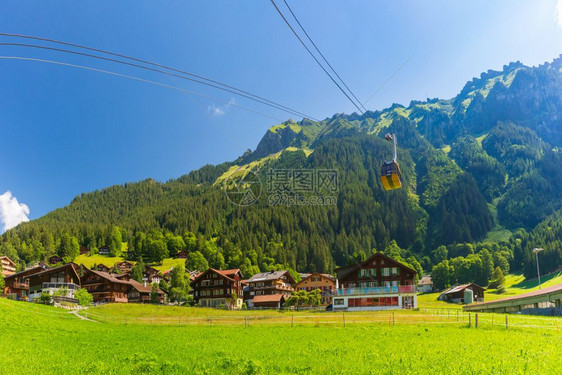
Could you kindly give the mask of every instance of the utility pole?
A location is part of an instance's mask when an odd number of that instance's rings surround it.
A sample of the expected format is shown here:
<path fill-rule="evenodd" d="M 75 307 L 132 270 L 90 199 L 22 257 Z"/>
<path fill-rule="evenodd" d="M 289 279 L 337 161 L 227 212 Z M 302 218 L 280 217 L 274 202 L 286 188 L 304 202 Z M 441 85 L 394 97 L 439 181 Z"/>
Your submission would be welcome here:
<path fill-rule="evenodd" d="M 542 248 L 534 248 L 533 251 L 535 253 L 536 259 L 537 270 L 539 286 L 539 291 L 541 288 L 540 272 L 539 268 L 538 255 L 539 252 L 545 250 Z"/>

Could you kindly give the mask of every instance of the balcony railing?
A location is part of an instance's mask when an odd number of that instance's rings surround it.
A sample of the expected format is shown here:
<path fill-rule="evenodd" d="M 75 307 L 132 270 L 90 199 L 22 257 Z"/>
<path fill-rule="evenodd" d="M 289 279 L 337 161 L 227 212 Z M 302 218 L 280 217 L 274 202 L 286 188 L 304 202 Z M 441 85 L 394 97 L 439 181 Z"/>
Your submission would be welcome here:
<path fill-rule="evenodd" d="M 42 285 L 42 289 L 56 289 L 65 288 L 71 290 L 76 290 L 80 288 L 79 286 L 73 283 L 52 283 L 44 282 Z"/>
<path fill-rule="evenodd" d="M 382 294 L 405 293 L 415 293 L 417 288 L 413 285 L 406 285 L 404 286 L 392 286 L 382 287 L 360 288 L 350 288 L 336 289 L 334 294 L 339 296 L 342 295 L 363 295 Z"/>
<path fill-rule="evenodd" d="M 29 284 L 27 283 L 18 282 L 14 282 L 13 284 L 13 288 L 16 289 L 29 289 Z"/>

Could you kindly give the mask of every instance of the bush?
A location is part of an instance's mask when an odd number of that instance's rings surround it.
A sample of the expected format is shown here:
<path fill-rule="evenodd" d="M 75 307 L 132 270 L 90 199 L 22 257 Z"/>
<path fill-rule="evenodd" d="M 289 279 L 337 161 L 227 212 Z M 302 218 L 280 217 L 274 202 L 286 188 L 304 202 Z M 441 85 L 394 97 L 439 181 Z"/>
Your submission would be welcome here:
<path fill-rule="evenodd" d="M 79 305 L 84 306 L 89 306 L 93 301 L 93 296 L 85 289 L 83 288 L 76 290 L 75 297 L 78 301 Z"/>
<path fill-rule="evenodd" d="M 49 293 L 43 292 L 42 292 L 39 299 L 41 303 L 46 304 L 50 304 L 51 302 L 51 295 Z"/>

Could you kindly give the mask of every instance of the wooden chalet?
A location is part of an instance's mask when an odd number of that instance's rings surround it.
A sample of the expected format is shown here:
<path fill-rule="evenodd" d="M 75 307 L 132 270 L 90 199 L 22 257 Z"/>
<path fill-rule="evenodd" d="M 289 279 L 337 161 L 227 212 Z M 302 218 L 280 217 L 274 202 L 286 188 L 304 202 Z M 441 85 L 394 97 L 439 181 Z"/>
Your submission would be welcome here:
<path fill-rule="evenodd" d="M 253 299 L 258 296 L 273 295 L 281 295 L 285 296 L 285 299 L 289 297 L 294 289 L 293 287 L 296 283 L 294 279 L 287 270 L 282 271 L 273 271 L 256 274 L 246 281 L 247 288 L 246 286 L 244 293 L 244 298 L 248 307 L 265 307 L 263 306 L 255 305 Z M 258 298 L 258 302 L 262 300 Z"/>
<path fill-rule="evenodd" d="M 243 303 L 242 274 L 240 269 L 222 270 L 218 270 L 211 268 L 206 271 L 198 275 L 191 283 L 193 290 L 194 302 L 204 307 L 216 307 L 223 305 L 233 308 L 241 308 Z M 232 299 L 233 295 L 236 297 L 234 301 Z"/>
<path fill-rule="evenodd" d="M 151 303 L 152 285 L 146 286 L 140 283 L 133 279 L 128 280 L 131 286 L 128 293 L 128 302 L 135 303 Z M 159 288 L 157 289 L 158 297 L 158 303 L 164 303 L 165 293 Z"/>
<path fill-rule="evenodd" d="M 295 285 L 295 291 L 303 290 L 309 292 L 315 290 L 320 290 L 321 296 L 321 304 L 326 305 L 331 304 L 332 294 L 336 287 L 335 278 L 334 276 L 327 274 L 315 273 L 310 274 L 301 274 L 302 280 Z"/>
<path fill-rule="evenodd" d="M 6 277 L 16 273 L 16 265 L 9 257 L 5 256 L 1 256 L 0 259 L 0 263 L 2 267 L 2 276 Z"/>
<path fill-rule="evenodd" d="M 408 308 L 417 308 L 417 294 L 415 282 L 416 271 L 393 259 L 381 253 L 376 253 L 364 262 L 337 269 L 338 287 L 334 292 L 333 299 L 333 310 L 374 310 Z"/>
<path fill-rule="evenodd" d="M 443 301 L 457 303 L 464 303 L 464 295 L 466 290 L 471 290 L 473 293 L 473 302 L 484 302 L 484 296 L 485 288 L 482 287 L 474 283 L 469 283 L 467 284 L 457 285 L 452 287 L 441 294 L 438 299 Z"/>
<path fill-rule="evenodd" d="M 6 277 L 5 278 L 5 287 L 3 292 L 7 297 L 11 299 L 22 300 L 27 300 L 29 292 L 29 276 L 43 271 L 50 268 L 42 263 L 41 263 L 36 266 L 32 267 L 20 272 L 12 274 Z"/>
<path fill-rule="evenodd" d="M 186 259 L 189 253 L 187 250 L 179 250 L 176 255 L 176 258 L 181 259 Z"/>
<path fill-rule="evenodd" d="M 123 261 L 116 264 L 117 269 L 122 272 L 127 272 L 131 270 L 134 266 L 134 264 L 130 262 L 126 261 Z"/>
<path fill-rule="evenodd" d="M 90 255 L 90 249 L 87 248 L 87 247 L 80 245 L 80 250 L 79 248 L 80 255 Z"/>
<path fill-rule="evenodd" d="M 103 264 L 99 264 L 95 266 L 94 269 L 98 271 L 109 273 L 111 269 Z"/>
<path fill-rule="evenodd" d="M 51 256 L 48 261 L 50 265 L 55 265 L 63 262 L 63 260 L 60 256 L 56 255 L 52 256 Z"/>
<path fill-rule="evenodd" d="M 82 279 L 82 287 L 86 289 L 93 297 L 93 302 L 98 303 L 111 303 L 115 302 L 122 303 L 127 303 L 129 290 L 131 286 L 130 282 L 125 280 L 121 280 L 106 272 L 94 270 L 86 270 Z"/>
<path fill-rule="evenodd" d="M 80 277 L 78 272 L 79 266 L 74 263 L 68 263 L 61 266 L 44 270 L 27 276 L 29 287 L 28 301 L 32 302 L 39 298 L 43 292 L 53 295 L 56 290 L 66 290 L 66 295 L 59 297 L 69 300 L 73 300 L 75 292 L 80 288 Z"/>
<path fill-rule="evenodd" d="M 254 308 L 280 309 L 283 308 L 287 297 L 283 294 L 274 294 L 270 295 L 263 295 L 255 296 L 252 301 L 253 307 Z"/>

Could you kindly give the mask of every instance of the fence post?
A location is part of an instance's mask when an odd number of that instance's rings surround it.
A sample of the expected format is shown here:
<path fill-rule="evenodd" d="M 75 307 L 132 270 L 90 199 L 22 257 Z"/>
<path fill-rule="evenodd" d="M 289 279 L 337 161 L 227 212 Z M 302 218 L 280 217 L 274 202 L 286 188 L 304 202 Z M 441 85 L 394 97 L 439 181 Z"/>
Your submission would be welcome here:
<path fill-rule="evenodd" d="M 294 315 L 291 315 L 291 327 L 295 326 L 294 325 Z"/>
<path fill-rule="evenodd" d="M 505 321 L 506 329 L 508 329 L 508 315 L 505 316 Z"/>
<path fill-rule="evenodd" d="M 211 327 L 212 325 L 212 317 L 211 315 L 209 319 L 210 325 Z"/>
<path fill-rule="evenodd" d="M 471 313 L 469 313 L 469 329 L 471 326 Z"/>
<path fill-rule="evenodd" d="M 457 309 L 457 323 L 459 320 L 459 312 Z"/>
<path fill-rule="evenodd" d="M 343 325 L 345 328 L 346 324 L 345 313 L 342 313 L 343 319 Z"/>
<path fill-rule="evenodd" d="M 478 313 L 476 313 L 475 316 L 475 328 L 478 328 Z"/>
<path fill-rule="evenodd" d="M 395 323 L 395 315 L 393 311 L 392 313 L 392 324 L 394 327 Z"/>

